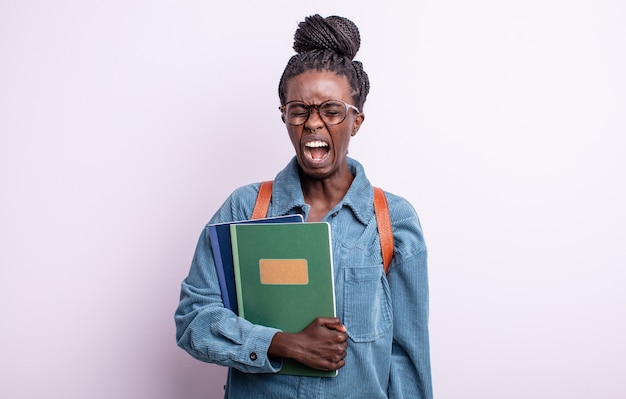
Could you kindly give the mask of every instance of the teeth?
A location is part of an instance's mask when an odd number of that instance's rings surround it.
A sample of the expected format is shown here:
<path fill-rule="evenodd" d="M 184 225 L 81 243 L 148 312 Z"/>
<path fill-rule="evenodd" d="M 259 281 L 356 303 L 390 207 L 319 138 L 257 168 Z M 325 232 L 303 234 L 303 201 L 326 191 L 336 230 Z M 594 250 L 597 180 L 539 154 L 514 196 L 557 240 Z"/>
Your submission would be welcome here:
<path fill-rule="evenodd" d="M 306 143 L 306 146 L 309 147 L 313 148 L 326 147 L 328 146 L 328 144 L 322 141 L 316 140 L 318 141 L 314 141 Z"/>

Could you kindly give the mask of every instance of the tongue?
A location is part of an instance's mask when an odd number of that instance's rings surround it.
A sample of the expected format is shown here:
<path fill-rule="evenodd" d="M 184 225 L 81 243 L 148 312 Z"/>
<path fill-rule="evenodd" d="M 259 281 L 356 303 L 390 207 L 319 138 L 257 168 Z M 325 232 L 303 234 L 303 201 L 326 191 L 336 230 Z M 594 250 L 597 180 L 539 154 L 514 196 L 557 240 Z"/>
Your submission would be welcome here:
<path fill-rule="evenodd" d="M 326 155 L 327 151 L 327 149 L 323 147 L 319 147 L 315 148 L 311 148 L 310 151 L 312 158 L 317 160 L 321 159 Z"/>

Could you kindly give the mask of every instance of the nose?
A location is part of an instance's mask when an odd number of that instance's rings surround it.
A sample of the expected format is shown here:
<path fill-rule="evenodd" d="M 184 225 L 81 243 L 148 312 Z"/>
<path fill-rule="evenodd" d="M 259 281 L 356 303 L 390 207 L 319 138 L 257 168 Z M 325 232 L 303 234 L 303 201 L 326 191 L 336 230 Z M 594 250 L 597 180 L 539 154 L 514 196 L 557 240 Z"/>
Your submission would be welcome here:
<path fill-rule="evenodd" d="M 310 107 L 309 115 L 304 125 L 305 130 L 307 129 L 311 131 L 317 130 L 319 128 L 324 126 L 324 123 L 322 119 L 318 107 Z"/>

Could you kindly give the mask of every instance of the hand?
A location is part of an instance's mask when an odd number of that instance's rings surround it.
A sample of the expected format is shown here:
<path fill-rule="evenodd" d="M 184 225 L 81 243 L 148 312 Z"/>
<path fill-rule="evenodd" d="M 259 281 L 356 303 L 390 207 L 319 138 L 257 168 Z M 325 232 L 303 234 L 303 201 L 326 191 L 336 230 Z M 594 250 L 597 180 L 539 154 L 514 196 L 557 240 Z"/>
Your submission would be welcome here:
<path fill-rule="evenodd" d="M 298 333 L 289 333 L 279 332 L 273 338 L 268 351 L 268 355 L 294 359 L 303 364 L 316 369 L 327 371 L 334 371 L 344 366 L 347 347 L 347 330 L 338 318 L 325 318 L 319 317 Z"/>

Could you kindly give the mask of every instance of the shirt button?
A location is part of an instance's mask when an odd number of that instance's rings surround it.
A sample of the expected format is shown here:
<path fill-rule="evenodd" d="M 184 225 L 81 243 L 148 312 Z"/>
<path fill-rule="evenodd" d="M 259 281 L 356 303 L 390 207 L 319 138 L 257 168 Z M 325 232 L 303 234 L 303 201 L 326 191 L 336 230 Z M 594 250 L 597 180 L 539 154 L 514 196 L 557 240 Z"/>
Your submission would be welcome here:
<path fill-rule="evenodd" d="M 255 361 L 257 360 L 258 356 L 256 353 L 257 352 L 251 352 L 249 356 L 250 360 Z"/>
<path fill-rule="evenodd" d="M 338 214 L 338 210 L 336 213 L 335 211 L 332 215 L 332 217 L 336 217 Z"/>

